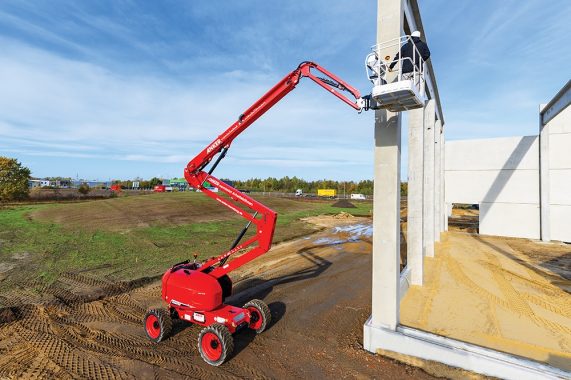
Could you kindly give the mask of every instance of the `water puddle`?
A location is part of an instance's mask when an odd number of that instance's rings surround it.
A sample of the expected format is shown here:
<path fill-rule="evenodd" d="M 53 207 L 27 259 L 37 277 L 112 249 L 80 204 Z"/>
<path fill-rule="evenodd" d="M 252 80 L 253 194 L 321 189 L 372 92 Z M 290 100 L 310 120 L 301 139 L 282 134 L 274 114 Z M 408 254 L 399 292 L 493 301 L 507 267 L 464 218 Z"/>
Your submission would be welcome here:
<path fill-rule="evenodd" d="M 320 237 L 314 240 L 314 244 L 319 245 L 338 245 L 350 242 L 357 242 L 363 240 L 363 238 L 372 238 L 373 228 L 371 224 L 355 224 L 351 225 L 334 227 L 330 232 L 330 236 Z"/>

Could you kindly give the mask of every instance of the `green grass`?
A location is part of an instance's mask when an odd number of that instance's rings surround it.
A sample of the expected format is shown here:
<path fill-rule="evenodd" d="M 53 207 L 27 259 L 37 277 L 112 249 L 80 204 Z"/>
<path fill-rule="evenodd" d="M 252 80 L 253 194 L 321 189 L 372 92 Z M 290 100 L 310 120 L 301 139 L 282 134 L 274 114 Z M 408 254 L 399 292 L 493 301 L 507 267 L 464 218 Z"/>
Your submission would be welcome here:
<path fill-rule="evenodd" d="M 244 224 L 242 219 L 212 221 L 180 224 L 160 224 L 120 231 L 85 228 L 77 225 L 69 226 L 31 218 L 30 214 L 50 208 L 66 207 L 66 211 L 75 205 L 48 204 L 44 205 L 29 205 L 0 209 L 0 262 L 17 263 L 18 267 L 8 273 L 8 277 L 0 283 L 0 292 L 36 279 L 39 285 L 51 283 L 63 273 L 70 271 L 89 271 L 90 275 L 101 276 L 117 281 L 159 275 L 172 264 L 192 257 L 193 253 L 198 253 L 201 259 L 218 255 L 227 250 Z M 371 203 L 356 203 L 356 209 L 344 209 L 332 208 L 328 203 L 279 200 L 276 208 L 279 214 L 274 239 L 276 243 L 311 233 L 315 228 L 299 220 L 305 217 L 323 214 L 335 214 L 344 211 L 363 216 L 370 215 Z M 133 202 L 136 196 L 105 201 L 110 202 Z M 27 253 L 27 259 L 15 260 L 14 254 Z M 188 197 L 191 201 L 202 202 L 203 198 L 197 198 L 193 195 Z M 140 197 L 147 202 L 151 198 Z M 294 211 L 288 212 L 288 204 Z M 98 200 L 91 203 L 96 207 Z"/>

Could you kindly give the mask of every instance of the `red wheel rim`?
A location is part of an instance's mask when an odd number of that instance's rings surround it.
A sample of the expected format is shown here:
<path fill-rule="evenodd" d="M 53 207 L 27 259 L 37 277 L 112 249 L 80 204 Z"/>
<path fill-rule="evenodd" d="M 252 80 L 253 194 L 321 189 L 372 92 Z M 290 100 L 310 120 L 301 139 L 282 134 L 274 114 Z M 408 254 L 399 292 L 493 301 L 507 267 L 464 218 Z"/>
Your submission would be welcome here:
<path fill-rule="evenodd" d="M 250 312 L 250 325 L 249 325 L 251 329 L 257 330 L 261 328 L 263 323 L 263 319 L 262 315 L 258 309 L 254 307 L 247 307 Z"/>
<path fill-rule="evenodd" d="M 218 360 L 222 354 L 222 344 L 220 340 L 216 334 L 208 332 L 203 335 L 201 342 L 201 347 L 204 354 L 209 360 L 214 361 Z"/>
<path fill-rule="evenodd" d="M 147 334 L 153 339 L 157 339 L 159 336 L 161 331 L 160 326 L 159 320 L 158 319 L 154 314 L 150 314 L 147 318 L 145 323 Z"/>

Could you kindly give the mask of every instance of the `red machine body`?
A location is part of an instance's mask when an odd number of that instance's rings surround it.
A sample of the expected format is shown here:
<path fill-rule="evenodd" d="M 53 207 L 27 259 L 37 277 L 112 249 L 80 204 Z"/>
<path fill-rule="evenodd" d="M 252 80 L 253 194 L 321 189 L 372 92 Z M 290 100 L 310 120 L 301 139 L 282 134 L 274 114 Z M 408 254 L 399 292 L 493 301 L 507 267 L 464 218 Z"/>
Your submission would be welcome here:
<path fill-rule="evenodd" d="M 165 301 L 170 304 L 187 308 L 191 310 L 211 311 L 219 307 L 222 303 L 223 295 L 222 288 L 217 279 L 205 273 L 196 270 L 182 269 L 174 271 L 171 269 L 164 274 L 162 281 L 162 296 Z"/>
<path fill-rule="evenodd" d="M 184 171 L 184 176 L 189 184 L 233 211 L 247 220 L 247 224 L 229 250 L 216 257 L 201 263 L 186 261 L 175 265 L 166 272 L 162 279 L 162 297 L 168 305 L 169 315 L 190 322 L 209 327 L 199 336 L 199 349 L 204 359 L 211 364 L 218 365 L 224 361 L 225 356 L 219 347 L 228 346 L 226 332 L 219 325 L 223 326 L 232 334 L 241 328 L 247 326 L 259 332 L 263 331 L 270 318 L 269 310 L 263 302 L 258 300 L 251 301 L 242 308 L 226 305 L 222 301 L 232 293 L 232 282 L 226 274 L 265 253 L 270 249 L 275 228 L 277 216 L 276 212 L 224 182 L 211 175 L 213 171 L 226 154 L 233 140 L 248 127 L 296 87 L 302 77 L 307 77 L 356 110 L 368 109 L 367 104 L 358 91 L 331 73 L 313 62 L 302 62 L 297 68 L 287 75 L 242 114 L 238 118 L 228 129 L 221 134 L 193 159 L 188 164 Z M 147 313 L 146 321 L 147 335 L 157 342 L 162 339 L 164 331 L 160 327 L 165 314 L 156 310 L 152 310 Z M 255 225 L 257 232 L 245 241 L 241 242 L 251 224 Z M 218 155 L 216 160 L 209 171 L 205 173 L 204 168 Z M 215 192 L 206 187 L 206 182 L 219 190 Z M 317 77 L 313 71 L 320 73 L 326 77 Z M 348 98 L 343 92 L 348 92 L 353 99 Z M 240 252 L 236 257 L 230 258 Z"/>

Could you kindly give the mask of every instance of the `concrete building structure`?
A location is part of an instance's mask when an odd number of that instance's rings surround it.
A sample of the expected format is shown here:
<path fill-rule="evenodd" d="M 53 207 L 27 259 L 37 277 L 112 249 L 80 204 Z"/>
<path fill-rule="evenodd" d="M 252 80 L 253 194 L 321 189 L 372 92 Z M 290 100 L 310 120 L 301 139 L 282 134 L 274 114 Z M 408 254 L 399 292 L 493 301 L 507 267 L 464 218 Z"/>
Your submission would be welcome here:
<path fill-rule="evenodd" d="M 445 201 L 448 206 L 457 203 L 480 204 L 479 228 L 480 234 L 571 242 L 571 167 L 571 106 L 571 80 L 554 98 L 549 104 L 540 106 L 540 130 L 538 136 L 531 136 L 455 141 L 447 142 L 445 150 L 445 178 L 446 184 Z M 553 112 L 554 107 L 558 107 L 558 113 Z"/>
<path fill-rule="evenodd" d="M 539 117 L 540 161 L 540 171 L 541 239 L 545 241 L 556 240 L 567 242 L 571 242 L 571 153 L 570 149 L 571 145 L 571 79 L 555 96 L 547 105 L 540 107 Z"/>
<path fill-rule="evenodd" d="M 421 285 L 423 281 L 423 268 L 424 256 L 434 255 L 434 242 L 439 240 L 440 233 L 445 230 L 446 220 L 445 190 L 453 184 L 444 175 L 444 155 L 449 162 L 450 153 L 443 147 L 444 137 L 444 121 L 433 68 L 429 61 L 426 65 L 426 87 L 427 101 L 423 109 L 412 111 L 409 120 L 409 162 L 409 190 L 410 194 L 408 235 L 414 237 L 412 244 L 407 248 L 407 266 L 400 270 L 400 192 L 401 148 L 401 114 L 378 109 L 375 114 L 374 146 L 374 191 L 372 285 L 372 313 L 364 326 L 364 348 L 373 353 L 390 351 L 405 355 L 444 363 L 448 365 L 492 376 L 515 379 L 560 378 L 562 372 L 554 368 L 514 356 L 401 325 L 400 320 L 400 302 L 409 288 L 410 284 Z M 426 40 L 416 0 L 377 0 L 377 44 L 398 38 L 418 29 Z M 391 51 L 386 51 L 387 60 L 398 52 L 398 45 Z M 421 235 L 423 250 L 418 248 Z M 522 144 L 530 143 L 530 139 L 523 139 Z M 498 171 L 509 170 L 501 166 Z M 419 154 L 423 163 L 419 166 Z M 394 79 L 388 76 L 389 83 Z"/>

